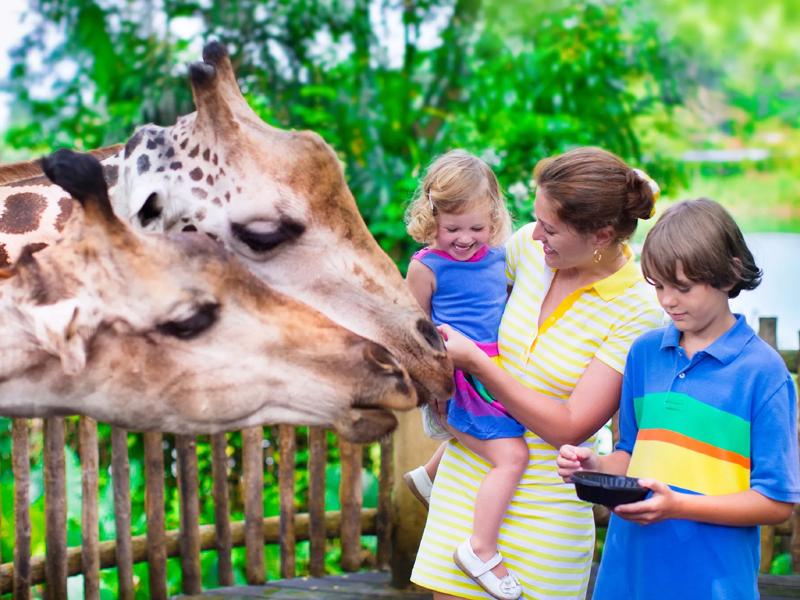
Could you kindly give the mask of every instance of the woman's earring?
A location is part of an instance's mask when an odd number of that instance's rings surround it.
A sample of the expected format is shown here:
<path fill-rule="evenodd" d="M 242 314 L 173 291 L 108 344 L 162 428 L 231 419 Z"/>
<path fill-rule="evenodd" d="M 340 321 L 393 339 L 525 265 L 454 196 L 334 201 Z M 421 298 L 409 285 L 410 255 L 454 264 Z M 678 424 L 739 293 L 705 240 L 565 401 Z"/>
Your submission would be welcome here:
<path fill-rule="evenodd" d="M 593 260 L 596 264 L 601 262 L 603 257 L 601 252 L 600 249 L 595 249 L 593 253 Z"/>

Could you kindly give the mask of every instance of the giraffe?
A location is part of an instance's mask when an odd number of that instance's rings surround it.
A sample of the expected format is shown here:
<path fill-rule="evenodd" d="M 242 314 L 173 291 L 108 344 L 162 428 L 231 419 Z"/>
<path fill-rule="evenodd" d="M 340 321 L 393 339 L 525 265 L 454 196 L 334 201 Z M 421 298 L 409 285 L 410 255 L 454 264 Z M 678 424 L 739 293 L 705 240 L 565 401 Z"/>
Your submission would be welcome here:
<path fill-rule="evenodd" d="M 314 132 L 282 130 L 264 123 L 247 104 L 237 84 L 227 50 L 218 42 L 211 42 L 203 49 L 203 61 L 191 64 L 188 72 L 197 111 L 179 118 L 175 125 L 165 127 L 149 124 L 138 129 L 119 151 L 102 160 L 114 211 L 137 228 L 151 232 L 201 231 L 230 250 L 258 277 L 272 287 L 309 305 L 344 327 L 387 348 L 410 374 L 420 403 L 451 395 L 452 367 L 438 333 L 408 291 L 397 268 L 369 233 L 346 183 L 341 164 L 331 147 Z M 60 211 L 51 206 L 60 200 L 43 189 L 28 189 L 35 180 L 21 182 L 26 193 L 42 196 L 57 230 Z M 8 239 L 0 222 L 0 239 L 10 260 L 21 244 Z"/>
<path fill-rule="evenodd" d="M 332 425 L 347 439 L 363 443 L 392 431 L 397 421 L 389 409 L 411 409 L 416 403 L 414 388 L 406 371 L 385 348 L 338 325 L 314 309 L 267 286 L 217 244 L 202 235 L 182 233 L 168 235 L 137 232 L 113 214 L 99 162 L 89 156 L 61 150 L 44 161 L 45 170 L 63 190 L 63 197 L 79 199 L 84 208 L 74 206 L 58 241 L 41 250 L 25 249 L 12 268 L 0 269 L 0 414 L 29 417 L 79 413 L 130 429 L 202 434 L 270 423 Z M 308 393 L 308 381 L 314 381 L 315 394 Z"/>

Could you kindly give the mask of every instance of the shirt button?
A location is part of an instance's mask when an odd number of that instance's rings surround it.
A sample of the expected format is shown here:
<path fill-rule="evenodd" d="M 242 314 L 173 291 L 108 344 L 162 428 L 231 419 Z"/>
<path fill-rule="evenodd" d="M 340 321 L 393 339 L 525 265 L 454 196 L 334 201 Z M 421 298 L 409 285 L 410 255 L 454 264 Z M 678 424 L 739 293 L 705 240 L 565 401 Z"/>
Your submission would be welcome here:
<path fill-rule="evenodd" d="M 686 376 L 685 372 L 680 372 L 678 376 L 680 379 L 684 379 Z"/>

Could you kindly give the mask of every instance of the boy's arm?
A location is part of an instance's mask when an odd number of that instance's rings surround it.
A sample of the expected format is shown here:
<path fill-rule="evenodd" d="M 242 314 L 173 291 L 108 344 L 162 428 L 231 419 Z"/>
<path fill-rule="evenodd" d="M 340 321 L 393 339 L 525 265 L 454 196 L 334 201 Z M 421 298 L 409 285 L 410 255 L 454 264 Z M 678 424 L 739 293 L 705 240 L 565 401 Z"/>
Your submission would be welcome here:
<path fill-rule="evenodd" d="M 412 259 L 408 267 L 406 279 L 407 284 L 413 296 L 429 318 L 431 317 L 431 298 L 435 289 L 435 277 L 433 272 L 429 268 L 419 261 Z"/>
<path fill-rule="evenodd" d="M 752 489 L 732 494 L 715 496 L 698 495 L 675 492 L 664 483 L 650 479 L 641 479 L 640 484 L 652 490 L 654 494 L 646 500 L 616 507 L 614 511 L 618 516 L 640 524 L 648 524 L 671 518 L 691 520 L 727 526 L 747 526 L 783 523 L 792 513 L 792 504 L 773 500 Z"/>

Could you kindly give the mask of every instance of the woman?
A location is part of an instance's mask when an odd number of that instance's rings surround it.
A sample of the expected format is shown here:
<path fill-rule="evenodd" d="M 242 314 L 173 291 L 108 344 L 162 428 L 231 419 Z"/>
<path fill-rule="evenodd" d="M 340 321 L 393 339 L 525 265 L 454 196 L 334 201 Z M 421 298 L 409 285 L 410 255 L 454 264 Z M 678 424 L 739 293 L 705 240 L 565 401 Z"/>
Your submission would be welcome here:
<path fill-rule="evenodd" d="M 652 216 L 658 188 L 643 172 L 632 169 L 613 154 L 597 148 L 580 148 L 540 162 L 533 173 L 536 181 L 535 222 L 520 229 L 507 244 L 507 275 L 513 288 L 499 330 L 500 367 L 469 340 L 446 325 L 440 328 L 455 366 L 474 375 L 525 428 L 531 461 L 503 521 L 498 545 L 503 561 L 494 561 L 486 549 L 472 545 L 476 560 L 499 564 L 488 571 L 502 579 L 509 568 L 519 578 L 527 598 L 584 598 L 595 545 L 592 507 L 576 498 L 573 486 L 558 477 L 555 460 L 561 444 L 592 445 L 594 434 L 618 408 L 623 367 L 630 344 L 642 333 L 661 324 L 663 315 L 626 245 L 639 220 Z M 442 460 L 431 496 L 430 511 L 411 581 L 433 590 L 436 598 L 488 598 L 478 581 L 480 569 L 472 560 L 472 577 L 453 563 L 453 551 L 469 533 L 475 492 L 490 465 L 456 442 L 452 442 Z"/>

